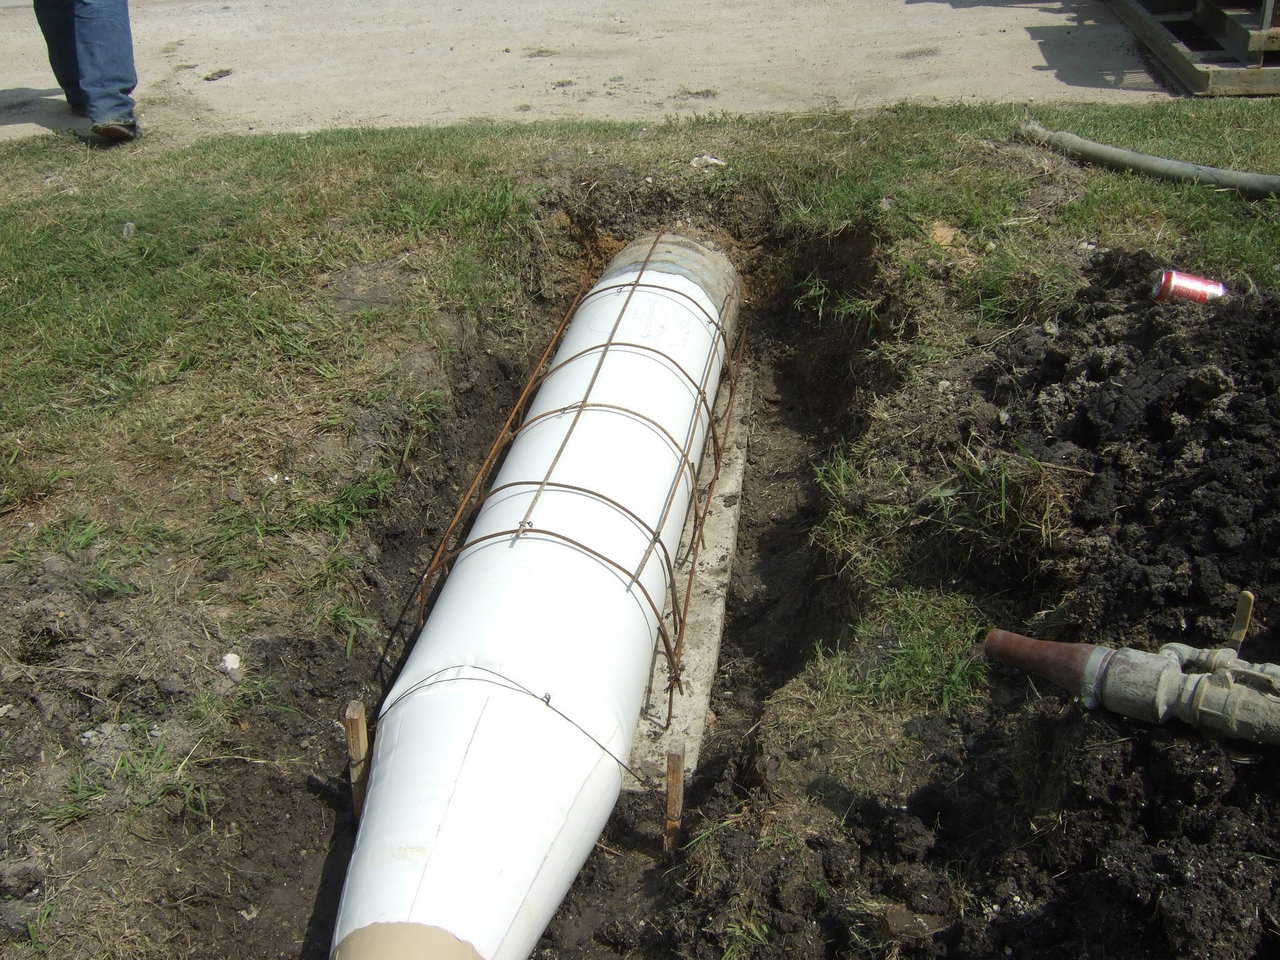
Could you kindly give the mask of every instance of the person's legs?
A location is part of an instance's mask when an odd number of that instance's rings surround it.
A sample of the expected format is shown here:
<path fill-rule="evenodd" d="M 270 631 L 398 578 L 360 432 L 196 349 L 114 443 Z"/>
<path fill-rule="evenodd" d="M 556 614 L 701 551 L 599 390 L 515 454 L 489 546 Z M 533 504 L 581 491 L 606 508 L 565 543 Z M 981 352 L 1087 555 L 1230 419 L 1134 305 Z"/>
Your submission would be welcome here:
<path fill-rule="evenodd" d="M 75 42 L 80 87 L 84 92 L 90 118 L 96 126 L 107 124 L 130 125 L 135 124 L 134 101 L 130 95 L 137 83 L 134 61 L 127 0 L 74 0 Z"/>
<path fill-rule="evenodd" d="M 86 106 L 86 97 L 81 89 L 75 37 L 74 0 L 34 0 L 34 11 L 47 45 L 50 64 L 57 81 L 64 91 L 69 105 L 75 111 L 83 111 Z"/>

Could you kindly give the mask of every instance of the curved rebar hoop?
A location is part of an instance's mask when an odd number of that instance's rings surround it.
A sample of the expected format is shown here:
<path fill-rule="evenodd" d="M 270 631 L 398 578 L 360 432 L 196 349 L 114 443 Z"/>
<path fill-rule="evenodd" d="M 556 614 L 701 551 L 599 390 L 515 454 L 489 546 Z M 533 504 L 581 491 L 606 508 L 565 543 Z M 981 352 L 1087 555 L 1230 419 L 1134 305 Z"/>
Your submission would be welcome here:
<path fill-rule="evenodd" d="M 668 666 L 668 718 L 670 723 L 675 691 L 683 691 L 681 675 L 685 630 L 696 567 L 712 494 L 723 464 L 725 431 L 731 419 L 746 339 L 741 332 L 730 349 L 724 324 L 687 292 L 642 280 L 666 231 L 657 232 L 635 279 L 580 292 L 562 318 L 456 510 L 414 594 L 419 610 L 414 633 L 422 631 L 434 590 L 460 554 L 470 547 L 505 536 L 543 535 L 566 542 L 614 568 L 639 587 L 655 617 L 659 634 L 657 648 L 663 652 Z M 659 521 L 652 526 L 626 506 L 600 492 L 550 479 L 583 413 L 588 410 L 612 411 L 645 422 L 679 454 L 680 468 L 666 498 Z M 634 409 L 588 399 L 610 349 L 645 352 L 670 365 L 694 390 L 698 402 L 682 444 L 661 423 Z M 724 350 L 712 350 L 697 379 L 668 353 L 644 344 L 614 339 L 637 290 L 659 290 L 688 301 L 708 324 Z M 534 526 L 531 516 L 544 490 L 559 490 L 594 497 L 625 516 L 646 534 L 649 543 L 634 571 L 567 535 Z M 572 412 L 574 417 L 542 479 L 507 483 L 479 495 L 479 489 L 505 451 L 523 431 L 550 418 Z M 627 295 L 606 340 L 547 366 L 574 315 L 590 298 L 627 289 Z M 515 427 L 515 422 L 537 389 L 560 369 L 595 352 L 599 355 L 583 400 L 537 414 Z M 497 494 L 522 485 L 537 488 L 518 527 L 482 536 L 451 548 L 459 527 L 471 525 L 482 508 Z M 675 574 L 676 560 L 660 535 L 672 508 L 681 474 L 690 482 L 693 514 L 688 574 L 682 591 Z M 669 586 L 672 631 L 666 630 L 665 616 L 639 578 L 655 549 L 660 551 Z M 726 381 L 729 393 L 722 417 L 715 417 L 708 384 L 718 355 L 728 358 Z M 704 422 L 712 445 L 713 475 L 702 497 L 702 461 L 693 463 L 692 448 L 700 424 Z M 732 291 L 720 305 L 721 318 L 730 305 Z"/>
<path fill-rule="evenodd" d="M 663 623 L 664 618 L 661 610 L 656 604 L 650 592 L 629 569 L 601 552 L 567 535 L 548 529 L 522 526 L 492 532 L 468 541 L 451 553 L 454 559 L 467 550 L 481 544 L 506 537 L 516 539 L 522 536 L 543 536 L 566 543 L 617 570 L 632 584 L 638 587 L 654 615 L 659 635 L 669 661 L 674 664 L 674 646 L 669 633 Z M 683 689 L 677 675 L 674 682 Z"/>

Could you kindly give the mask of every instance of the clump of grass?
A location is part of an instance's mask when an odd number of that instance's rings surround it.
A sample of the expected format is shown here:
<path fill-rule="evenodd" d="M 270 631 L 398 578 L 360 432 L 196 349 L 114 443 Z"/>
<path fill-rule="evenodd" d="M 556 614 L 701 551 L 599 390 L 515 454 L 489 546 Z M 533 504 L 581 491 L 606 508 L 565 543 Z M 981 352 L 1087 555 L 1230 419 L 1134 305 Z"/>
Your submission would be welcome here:
<path fill-rule="evenodd" d="M 105 558 L 100 556 L 94 559 L 93 569 L 89 574 L 85 581 L 86 586 L 96 595 L 100 598 L 112 596 L 120 596 L 138 593 L 139 589 L 135 584 L 118 576 L 116 569 Z"/>
<path fill-rule="evenodd" d="M 863 584 L 866 590 L 873 592 L 893 583 L 898 574 L 902 532 L 914 522 L 914 511 L 901 495 L 881 496 L 882 491 L 904 491 L 909 483 L 905 465 L 889 457 L 867 458 L 860 447 L 838 446 L 816 469 L 816 478 L 828 504 L 828 513 L 813 532 L 814 541 L 836 562 L 846 580 Z"/>
<path fill-rule="evenodd" d="M 327 607 L 321 616 L 321 622 L 328 625 L 344 643 L 347 657 L 351 656 L 358 639 L 363 636 L 376 636 L 378 623 L 373 619 L 364 615 L 360 609 L 348 603 L 337 603 Z"/>
<path fill-rule="evenodd" d="M 1058 473 L 1052 467 L 1024 454 L 992 449 L 978 450 L 965 446 L 952 458 L 953 476 L 933 489 L 924 515 L 946 534 L 961 537 L 975 549 L 1034 568 L 1039 560 L 1053 552 L 1069 524 L 1069 507 Z"/>
<path fill-rule="evenodd" d="M 194 695 L 185 711 L 185 719 L 197 733 L 212 744 L 229 735 L 233 725 L 254 707 L 264 707 L 270 710 L 290 710 L 277 702 L 275 681 L 268 677 L 250 676 L 234 686 L 234 690 L 228 694 L 213 688 L 204 688 Z"/>
<path fill-rule="evenodd" d="M 306 507 L 295 521 L 297 527 L 322 531 L 338 538 L 344 537 L 354 525 L 371 515 L 385 499 L 393 483 L 393 476 L 388 470 L 378 470 L 344 485 L 329 499 Z"/>
<path fill-rule="evenodd" d="M 875 608 L 865 613 L 854 626 L 850 639 L 833 650 L 818 650 L 807 670 L 808 683 L 816 692 L 820 709 L 837 710 L 852 703 L 922 710 L 937 708 L 948 710 L 971 700 L 985 676 L 984 663 L 970 652 L 983 622 L 980 613 L 966 597 L 943 592 L 904 588 L 882 594 Z"/>
<path fill-rule="evenodd" d="M 929 582 L 941 584 L 973 566 L 974 561 L 1033 573 L 1055 554 L 1069 525 L 1071 481 L 1081 478 L 1022 453 L 976 444 L 938 452 L 944 471 L 933 461 L 911 464 L 878 450 L 871 441 L 836 449 L 817 469 L 817 479 L 828 503 L 828 513 L 814 532 L 814 541 L 832 557 L 847 580 L 861 593 L 872 594 L 901 582 L 910 569 L 924 575 Z M 927 483 L 923 495 L 913 491 Z"/>
<path fill-rule="evenodd" d="M 201 817 L 208 816 L 208 800 L 204 788 L 195 781 L 191 768 L 193 758 L 203 743 L 198 741 L 184 753 L 172 750 L 162 737 L 137 739 L 130 749 L 121 752 L 111 772 L 111 780 L 121 784 L 130 803 L 136 808 L 145 808 L 168 796 L 177 796 L 186 810 Z"/>
<path fill-rule="evenodd" d="M 398 398 L 402 415 L 397 421 L 384 424 L 382 431 L 382 445 L 388 457 L 401 470 L 409 460 L 412 454 L 438 427 L 444 400 L 438 391 L 427 390 L 401 394 Z M 380 397 L 375 393 L 372 398 L 376 402 Z"/>
<path fill-rule="evenodd" d="M 723 960 L 738 960 L 755 955 L 759 949 L 770 946 L 771 930 L 755 906 L 736 911 L 725 923 Z"/>
<path fill-rule="evenodd" d="M 877 898 L 865 892 L 860 892 L 845 903 L 844 918 L 853 956 L 867 960 L 896 960 L 900 956 L 901 944 L 890 937 L 886 928 L 886 913 L 892 904 L 888 901 Z"/>
<path fill-rule="evenodd" d="M 74 770 L 64 786 L 62 800 L 44 811 L 42 818 L 56 828 L 63 828 L 86 818 L 92 814 L 97 801 L 106 795 L 107 789 L 93 771 L 83 764 Z"/>
<path fill-rule="evenodd" d="M 43 527 L 36 536 L 35 546 L 70 555 L 88 549 L 106 532 L 105 526 L 84 513 L 74 513 L 66 518 Z"/>
<path fill-rule="evenodd" d="M 919 749 L 907 725 L 910 718 L 937 711 L 950 711 L 971 703 L 978 697 L 985 680 L 985 664 L 972 653 L 985 618 L 968 597 L 941 589 L 885 586 L 874 592 L 851 627 L 838 641 L 817 644 L 803 670 L 770 698 L 760 736 L 772 755 L 786 757 L 821 749 L 826 776 L 858 782 L 860 792 L 891 793 L 899 788 Z"/>
<path fill-rule="evenodd" d="M 878 312 L 881 302 L 879 298 L 860 296 L 851 292 L 834 289 L 829 281 L 815 274 L 811 274 L 800 284 L 794 303 L 798 310 L 812 313 L 820 325 L 832 324 L 843 335 L 857 342 L 869 342 L 877 339 L 889 332 L 885 320 Z"/>
<path fill-rule="evenodd" d="M 54 912 L 54 907 L 51 899 L 47 899 L 41 905 L 35 916 L 27 922 L 27 944 L 34 953 L 41 956 L 48 955 L 52 947 L 51 943 L 46 939 L 48 927 Z"/>
<path fill-rule="evenodd" d="M 325 534 L 340 541 L 345 538 L 354 526 L 371 516 L 386 499 L 394 483 L 394 476 L 388 469 L 378 469 L 342 485 L 327 498 L 311 498 L 279 478 L 255 497 L 225 504 L 215 513 L 213 528 L 201 546 L 212 563 L 252 572 L 279 563 L 284 553 L 283 538 L 295 533 L 308 532 Z"/>
<path fill-rule="evenodd" d="M 56 490 L 58 483 L 68 475 L 65 471 L 55 468 L 35 469 L 19 459 L 19 449 L 15 444 L 8 457 L 0 456 L 0 515 L 16 510 L 20 506 L 36 502 L 49 496 Z"/>

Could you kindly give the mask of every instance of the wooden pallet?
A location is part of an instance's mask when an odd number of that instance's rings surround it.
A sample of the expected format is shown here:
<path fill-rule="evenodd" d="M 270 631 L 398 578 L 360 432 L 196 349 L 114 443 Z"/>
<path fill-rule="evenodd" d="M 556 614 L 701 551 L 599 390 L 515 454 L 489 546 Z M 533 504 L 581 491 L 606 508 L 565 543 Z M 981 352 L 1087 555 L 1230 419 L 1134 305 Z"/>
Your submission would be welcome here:
<path fill-rule="evenodd" d="M 1280 95 L 1280 28 L 1262 25 L 1274 23 L 1276 0 L 1265 0 L 1251 5 L 1235 0 L 1219 3 L 1208 0 L 1110 0 L 1116 13 L 1141 41 L 1191 94 L 1206 96 L 1261 95 Z"/>

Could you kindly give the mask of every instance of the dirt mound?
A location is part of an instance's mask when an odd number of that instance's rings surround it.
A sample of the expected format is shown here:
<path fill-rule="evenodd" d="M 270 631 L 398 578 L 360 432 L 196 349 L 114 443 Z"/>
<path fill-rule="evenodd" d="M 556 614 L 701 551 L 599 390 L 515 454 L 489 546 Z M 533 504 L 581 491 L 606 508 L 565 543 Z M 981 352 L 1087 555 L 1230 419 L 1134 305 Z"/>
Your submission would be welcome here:
<path fill-rule="evenodd" d="M 865 869 L 874 886 L 902 896 L 911 907 L 922 907 L 962 873 L 968 906 L 936 941 L 903 950 L 906 956 L 1164 957 L 1267 956 L 1277 945 L 1279 904 L 1271 872 L 1280 841 L 1271 786 L 1276 760 L 1273 751 L 1238 752 L 1179 730 L 1152 730 L 1042 699 L 1026 690 L 1021 702 L 1000 704 L 962 724 L 963 742 L 935 759 L 934 780 L 911 797 L 902 813 L 927 839 L 880 840 Z M 860 815 L 853 825 L 884 837 L 882 810 Z M 905 865 L 911 865 L 910 890 L 900 888 Z M 1000 686 L 1015 687 L 1021 679 L 1001 678 Z"/>
<path fill-rule="evenodd" d="M 1233 298 L 1213 305 L 1150 302 L 1151 279 L 1159 265 L 1149 255 L 1109 253 L 1098 258 L 1089 270 L 1093 283 L 1080 292 L 1078 305 L 1051 323 L 1011 342 L 989 369 L 984 383 L 992 400 L 1010 408 L 1012 445 L 1050 463 L 1085 470 L 1092 477 L 1073 506 L 1073 558 L 1080 570 L 1078 585 L 1068 593 L 1059 616 L 1078 636 L 1128 645 L 1150 645 L 1177 640 L 1203 645 L 1225 636 L 1238 590 L 1251 587 L 1259 593 L 1261 621 L 1268 624 L 1280 577 L 1280 559 L 1273 547 L 1280 524 L 1280 360 L 1280 332 L 1275 325 L 1280 303 L 1274 296 Z M 1273 628 L 1266 628 L 1249 643 L 1260 660 L 1280 654 Z"/>
<path fill-rule="evenodd" d="M 1280 806 L 1275 801 L 1276 750 L 1213 742 L 1179 726 L 1158 729 L 1083 710 L 1010 670 L 992 676 L 991 701 L 954 724 L 925 722 L 922 735 L 935 745 L 927 781 L 898 806 L 869 797 L 853 805 L 845 830 L 864 845 L 862 875 L 874 895 L 951 922 L 936 936 L 897 943 L 903 957 L 1269 957 L 1280 945 L 1280 901 L 1272 871 L 1280 850 Z M 1151 302 L 1151 278 L 1161 265 L 1145 254 L 1111 252 L 1096 258 L 1075 304 L 1055 318 L 1005 339 L 958 393 L 983 397 L 1004 412 L 994 445 L 1063 471 L 1070 517 L 1054 554 L 1039 566 L 1043 592 L 1063 596 L 1058 607 L 1031 620 L 1042 632 L 1121 645 L 1149 646 L 1177 640 L 1204 647 L 1224 640 L 1238 588 L 1252 588 L 1263 598 L 1245 653 L 1263 661 L 1277 658 L 1271 601 L 1280 593 L 1280 566 L 1271 547 L 1277 522 L 1278 365 L 1275 297 L 1241 297 L 1211 305 Z"/>

